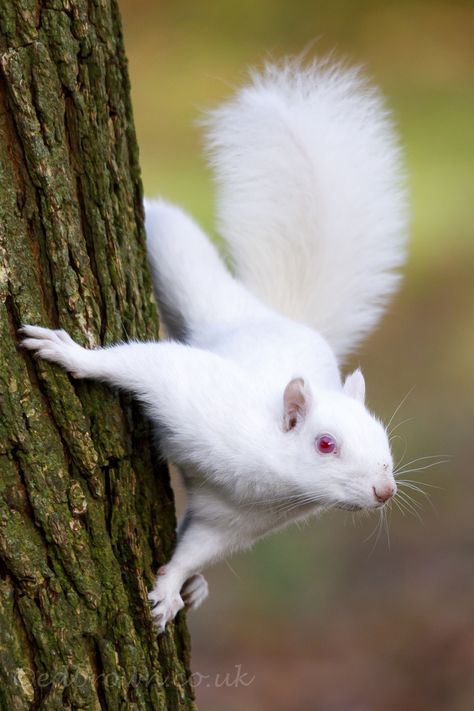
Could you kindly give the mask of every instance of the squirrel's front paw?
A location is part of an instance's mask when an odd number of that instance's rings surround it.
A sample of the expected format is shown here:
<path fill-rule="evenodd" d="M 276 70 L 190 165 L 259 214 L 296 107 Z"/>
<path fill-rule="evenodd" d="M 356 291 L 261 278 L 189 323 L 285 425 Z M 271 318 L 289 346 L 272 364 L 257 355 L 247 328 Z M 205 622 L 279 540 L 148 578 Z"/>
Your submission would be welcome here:
<path fill-rule="evenodd" d="M 148 595 L 149 600 L 151 604 L 151 611 L 153 622 L 160 635 L 165 629 L 166 625 L 169 621 L 173 620 L 177 613 L 183 608 L 185 604 L 179 592 L 176 588 L 167 572 L 166 567 L 163 566 L 158 572 L 155 584 L 153 588 Z"/>
<path fill-rule="evenodd" d="M 208 584 L 203 575 L 198 573 L 192 576 L 185 581 L 180 593 L 186 607 L 190 609 L 197 609 L 208 596 Z"/>
<path fill-rule="evenodd" d="M 24 337 L 21 343 L 22 346 L 34 352 L 34 354 L 44 359 L 62 366 L 76 377 L 83 377 L 86 373 L 84 366 L 88 351 L 77 344 L 72 339 L 64 330 L 54 330 L 37 326 L 25 325 L 19 329 L 19 333 Z"/>

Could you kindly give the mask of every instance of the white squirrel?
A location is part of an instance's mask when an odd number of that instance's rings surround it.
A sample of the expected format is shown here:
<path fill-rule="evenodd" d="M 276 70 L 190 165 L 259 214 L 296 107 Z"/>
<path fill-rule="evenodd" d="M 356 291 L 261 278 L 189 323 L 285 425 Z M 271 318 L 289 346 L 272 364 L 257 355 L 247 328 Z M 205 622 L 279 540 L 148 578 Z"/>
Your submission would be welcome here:
<path fill-rule="evenodd" d="M 187 510 L 179 528 L 177 545 L 170 561 L 160 569 L 150 596 L 154 621 L 160 632 L 184 605 L 195 608 L 207 595 L 207 584 L 200 570 L 230 553 L 249 546 L 259 537 L 323 509 L 379 509 L 397 492 L 386 428 L 364 406 L 365 384 L 360 369 L 341 380 L 339 363 L 375 325 L 399 278 L 395 271 L 403 263 L 407 228 L 406 201 L 398 143 L 380 95 L 360 77 L 358 71 L 319 61 L 305 67 L 289 60 L 279 66 L 269 65 L 230 101 L 208 114 L 207 143 L 217 180 L 218 227 L 228 246 L 236 276 L 232 276 L 210 241 L 190 217 L 165 201 L 146 201 L 146 225 L 149 257 L 159 309 L 171 340 L 158 343 L 131 343 L 89 350 L 77 345 L 65 332 L 30 326 L 23 326 L 23 345 L 79 378 L 99 379 L 134 393 L 157 426 L 163 453 L 182 470 L 188 494 Z"/>

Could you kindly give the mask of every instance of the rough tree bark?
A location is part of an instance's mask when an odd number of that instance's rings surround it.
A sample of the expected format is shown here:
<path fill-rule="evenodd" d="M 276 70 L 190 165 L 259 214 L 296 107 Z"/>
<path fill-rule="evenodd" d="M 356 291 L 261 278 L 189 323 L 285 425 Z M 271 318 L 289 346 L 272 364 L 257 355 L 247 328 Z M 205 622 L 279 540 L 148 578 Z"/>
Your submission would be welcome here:
<path fill-rule="evenodd" d="M 133 401 L 98 384 L 74 381 L 58 369 L 36 360 L 18 347 L 16 330 L 24 322 L 65 328 L 83 345 L 105 344 L 128 338 L 156 338 L 158 325 L 145 258 L 141 187 L 122 35 L 116 0 L 0 0 L 0 706 L 7 711 L 27 709 L 194 709 L 188 677 L 188 642 L 183 617 L 157 640 L 150 623 L 147 594 L 154 570 L 168 555 L 174 539 L 175 515 L 167 472 L 153 453 L 149 426 Z"/>

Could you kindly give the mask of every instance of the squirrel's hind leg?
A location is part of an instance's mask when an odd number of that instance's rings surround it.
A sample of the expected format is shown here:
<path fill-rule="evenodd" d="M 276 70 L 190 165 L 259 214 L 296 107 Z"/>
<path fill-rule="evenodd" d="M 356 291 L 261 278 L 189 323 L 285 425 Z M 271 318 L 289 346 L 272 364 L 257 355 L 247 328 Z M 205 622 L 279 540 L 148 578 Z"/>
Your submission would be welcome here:
<path fill-rule="evenodd" d="M 237 323 L 261 317 L 265 309 L 227 269 L 214 246 L 196 223 L 178 207 L 161 200 L 146 200 L 145 204 L 148 256 L 153 278 L 155 292 L 161 315 L 170 336 L 175 339 L 197 345 Z"/>

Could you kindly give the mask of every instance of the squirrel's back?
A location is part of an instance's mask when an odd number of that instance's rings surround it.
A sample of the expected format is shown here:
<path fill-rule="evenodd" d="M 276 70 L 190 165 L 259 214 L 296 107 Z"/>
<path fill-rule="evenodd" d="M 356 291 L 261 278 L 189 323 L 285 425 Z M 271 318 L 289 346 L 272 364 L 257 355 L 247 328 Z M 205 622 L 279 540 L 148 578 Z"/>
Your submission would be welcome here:
<path fill-rule="evenodd" d="M 216 177 L 218 228 L 227 243 L 237 276 L 263 301 L 284 314 L 313 326 L 325 336 L 339 358 L 345 356 L 376 323 L 389 296 L 395 289 L 399 278 L 395 271 L 403 262 L 407 227 L 406 204 L 398 142 L 380 95 L 360 78 L 358 71 L 322 62 L 303 68 L 297 63 L 288 62 L 280 66 L 269 65 L 261 75 L 254 73 L 251 85 L 241 89 L 233 99 L 210 113 L 207 120 L 207 145 Z"/>

